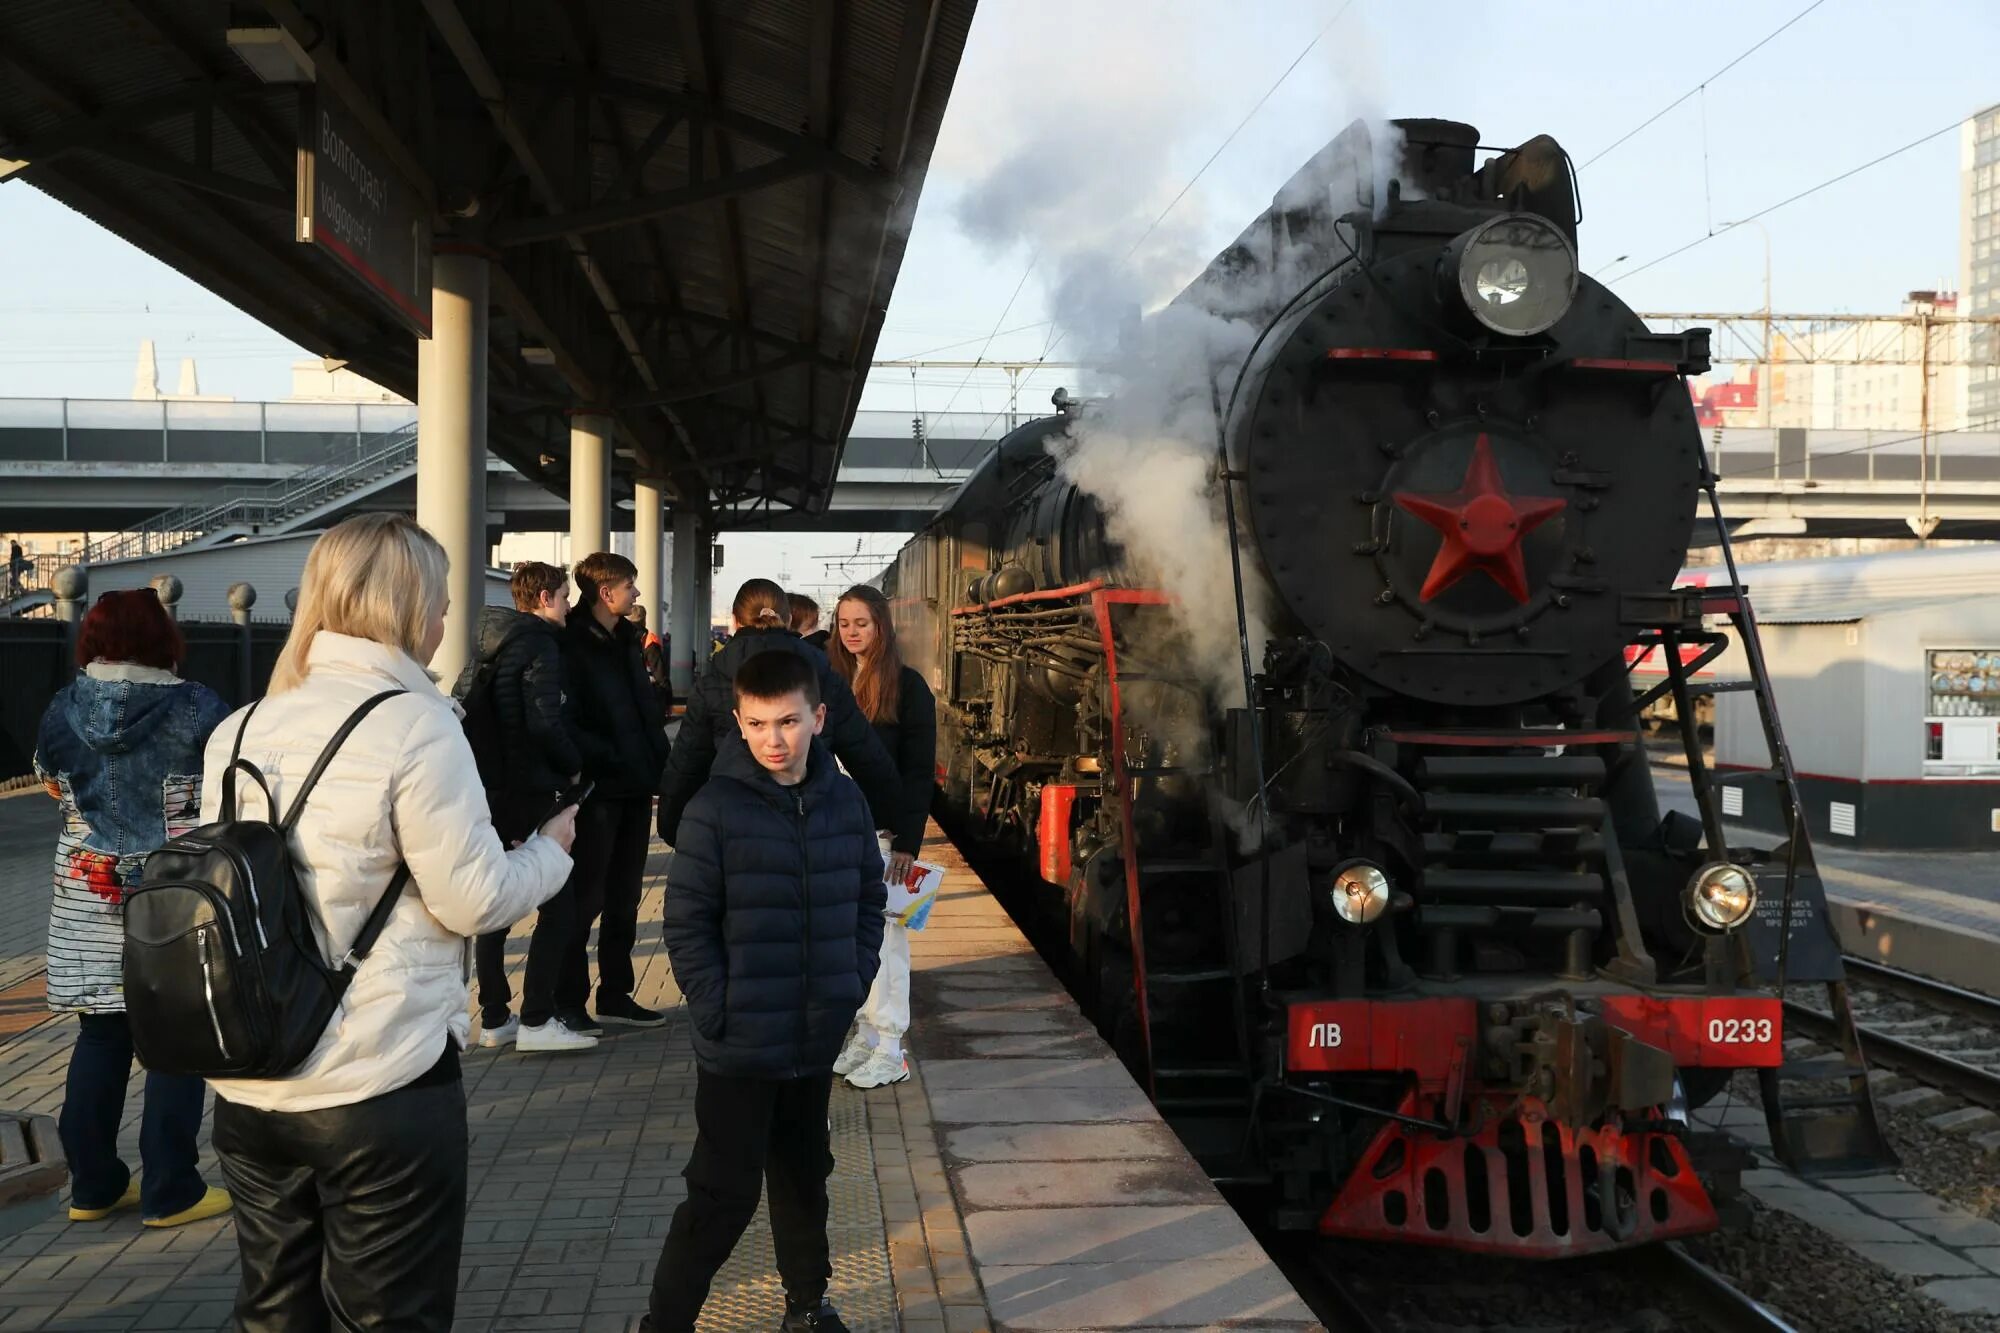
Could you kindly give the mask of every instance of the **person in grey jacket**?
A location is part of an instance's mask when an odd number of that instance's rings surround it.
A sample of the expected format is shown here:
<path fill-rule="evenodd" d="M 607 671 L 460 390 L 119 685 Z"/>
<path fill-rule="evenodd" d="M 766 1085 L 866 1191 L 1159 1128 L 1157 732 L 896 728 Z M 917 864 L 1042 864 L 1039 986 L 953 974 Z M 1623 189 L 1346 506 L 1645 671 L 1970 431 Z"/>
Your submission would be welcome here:
<path fill-rule="evenodd" d="M 83 672 L 52 699 L 39 725 L 35 771 L 62 806 L 48 935 L 46 990 L 51 1010 L 77 1013 L 80 1027 L 68 1067 L 59 1131 L 72 1182 L 70 1219 L 89 1222 L 137 1205 L 147 1227 L 173 1226 L 216 1215 L 231 1206 L 228 1192 L 206 1186 L 197 1168 L 197 1141 L 203 1114 L 203 1082 L 195 1077 L 148 1072 L 140 1128 L 141 1175 L 136 1178 L 118 1153 L 117 1142 L 134 1055 L 122 980 L 124 892 L 137 881 L 146 854 L 199 823 L 203 746 L 229 709 L 210 689 L 176 675 L 185 653 L 184 637 L 151 590 L 105 592 L 81 622 L 75 656 Z"/>

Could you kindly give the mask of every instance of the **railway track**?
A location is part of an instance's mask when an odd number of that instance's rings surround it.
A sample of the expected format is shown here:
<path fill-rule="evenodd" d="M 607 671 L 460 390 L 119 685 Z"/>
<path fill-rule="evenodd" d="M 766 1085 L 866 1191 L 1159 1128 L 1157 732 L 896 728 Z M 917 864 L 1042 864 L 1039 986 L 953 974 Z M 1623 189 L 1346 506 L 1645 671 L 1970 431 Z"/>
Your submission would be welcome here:
<path fill-rule="evenodd" d="M 1975 1104 L 2000 1112 L 2000 1000 L 1862 958 L 1845 958 L 1858 1034 L 1866 1059 Z M 1785 1004 L 1788 1030 L 1834 1043 L 1839 1035 L 1828 1012 L 1790 999 Z"/>
<path fill-rule="evenodd" d="M 1672 1307 L 1676 1326 L 1697 1327 L 1717 1333 L 1794 1333 L 1794 1326 L 1782 1316 L 1753 1299 L 1676 1244 L 1667 1242 L 1606 1259 L 1586 1273 L 1569 1272 L 1569 1282 L 1583 1281 L 1603 1290 L 1593 1303 L 1598 1307 L 1587 1319 L 1551 1325 L 1543 1318 L 1533 1318 L 1535 1328 L 1594 1330 L 1604 1328 L 1606 1311 L 1632 1312 L 1636 1303 L 1653 1308 Z M 1413 1325 L 1383 1309 L 1381 1298 L 1355 1273 L 1341 1268 L 1330 1251 L 1320 1250 L 1293 1279 L 1327 1327 L 1340 1333 L 1404 1333 L 1413 1326 L 1429 1332 L 1462 1326 L 1450 1318 Z M 1436 1278 L 1436 1291 L 1449 1294 L 1454 1284 L 1448 1272 Z M 1523 1267 L 1519 1279 L 1532 1283 L 1535 1269 Z M 1521 1323 L 1522 1312 L 1509 1311 L 1508 1322 Z M 1468 1329 L 1486 1326 L 1482 1323 L 1461 1325 Z M 1574 1287 L 1564 1294 L 1575 1298 Z M 1699 1323 L 1683 1322 L 1690 1316 Z"/>

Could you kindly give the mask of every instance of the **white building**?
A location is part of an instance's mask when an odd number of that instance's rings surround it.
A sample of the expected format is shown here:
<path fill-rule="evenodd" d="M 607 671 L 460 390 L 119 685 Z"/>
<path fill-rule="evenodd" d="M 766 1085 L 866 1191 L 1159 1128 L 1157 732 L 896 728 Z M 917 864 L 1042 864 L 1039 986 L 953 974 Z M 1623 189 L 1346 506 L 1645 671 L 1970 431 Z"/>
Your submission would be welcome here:
<path fill-rule="evenodd" d="M 1963 311 L 1969 315 L 2000 316 L 2000 104 L 1995 104 L 1965 120 L 1961 132 L 1960 289 L 1964 296 Z M 1975 334 L 1971 343 L 1976 364 L 1970 370 L 1967 410 L 1970 425 L 1975 429 L 2000 427 L 2000 331 L 1986 329 Z"/>

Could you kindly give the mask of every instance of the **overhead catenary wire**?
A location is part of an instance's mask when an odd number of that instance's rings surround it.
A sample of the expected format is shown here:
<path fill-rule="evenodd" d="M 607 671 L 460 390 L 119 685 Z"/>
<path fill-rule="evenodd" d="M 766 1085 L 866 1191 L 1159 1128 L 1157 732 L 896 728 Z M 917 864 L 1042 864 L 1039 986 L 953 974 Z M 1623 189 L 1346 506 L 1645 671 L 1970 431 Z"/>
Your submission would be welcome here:
<path fill-rule="evenodd" d="M 1639 134 L 1685 102 L 1701 93 L 1709 84 L 1720 78 L 1823 4 L 1826 0 L 1813 0 L 1805 8 L 1716 71 L 1581 164 L 1579 171 L 1587 168 Z"/>
<path fill-rule="evenodd" d="M 1964 118 L 1955 118 L 1952 122 L 1865 162 L 1747 215 L 1719 229 L 1711 231 L 1619 275 L 1621 282 L 1676 257 L 1704 243 L 1750 222 L 1755 221 L 1960 128 Z"/>

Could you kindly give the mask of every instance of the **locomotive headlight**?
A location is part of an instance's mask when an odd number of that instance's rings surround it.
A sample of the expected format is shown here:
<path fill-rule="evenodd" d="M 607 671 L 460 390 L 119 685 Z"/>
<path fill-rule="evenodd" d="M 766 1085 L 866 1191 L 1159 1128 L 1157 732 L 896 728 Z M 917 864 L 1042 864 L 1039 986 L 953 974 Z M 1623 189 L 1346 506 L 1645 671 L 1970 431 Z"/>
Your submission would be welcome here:
<path fill-rule="evenodd" d="M 1753 877 L 1741 867 L 1730 863 L 1713 863 L 1700 868 L 1691 879 L 1684 893 L 1684 906 L 1690 918 L 1698 927 L 1711 932 L 1726 932 L 1737 928 L 1747 921 L 1758 900 L 1757 888 Z"/>
<path fill-rule="evenodd" d="M 1553 223 L 1535 214 L 1520 213 L 1494 217 L 1454 240 L 1446 253 L 1447 272 L 1455 272 L 1458 295 L 1468 311 L 1487 329 L 1506 336 L 1525 337 L 1543 332 L 1559 320 L 1572 302 L 1578 282 L 1577 262 L 1569 241 Z"/>
<path fill-rule="evenodd" d="M 1333 879 L 1330 891 L 1331 901 L 1336 914 L 1351 924 L 1365 925 L 1381 917 L 1390 905 L 1393 895 L 1391 883 L 1385 872 L 1377 866 L 1358 861 L 1340 870 Z"/>

